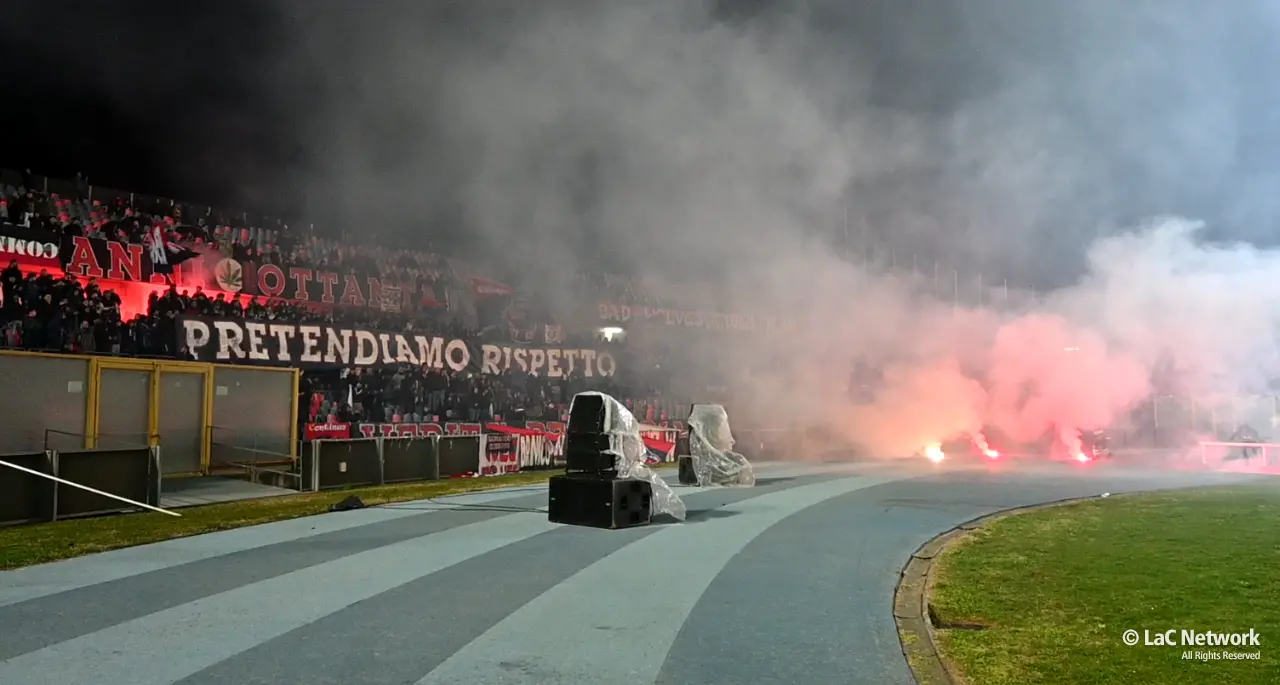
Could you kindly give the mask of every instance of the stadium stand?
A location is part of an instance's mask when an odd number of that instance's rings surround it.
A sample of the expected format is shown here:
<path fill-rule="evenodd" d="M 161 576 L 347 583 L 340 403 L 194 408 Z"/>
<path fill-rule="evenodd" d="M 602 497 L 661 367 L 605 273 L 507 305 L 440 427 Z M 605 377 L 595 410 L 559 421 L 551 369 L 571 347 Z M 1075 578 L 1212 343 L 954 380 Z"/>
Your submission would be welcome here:
<path fill-rule="evenodd" d="M 365 307 L 318 306 L 314 303 L 203 292 L 202 288 L 157 287 L 146 298 L 145 307 L 128 308 L 107 280 L 64 274 L 9 261 L 0 273 L 2 347 L 34 351 L 190 359 L 190 353 L 178 346 L 174 320 L 182 314 L 266 320 L 320 322 L 385 330 L 411 330 L 464 339 L 533 341 L 534 331 L 544 329 L 547 341 L 552 337 L 549 323 L 486 327 L 451 302 L 451 295 L 479 280 L 502 287 L 500 282 L 474 274 L 459 274 L 449 258 L 435 251 L 390 249 L 320 235 L 312 226 L 300 231 L 281 221 L 219 211 L 213 208 L 9 171 L 0 171 L 0 223 L 49 236 L 53 244 L 70 235 L 143 245 L 158 228 L 168 243 L 215 251 L 238 261 L 370 273 L 395 282 L 411 280 L 427 304 L 410 314 Z M 300 422 L 418 422 L 429 416 L 472 422 L 514 417 L 552 419 L 561 417 L 572 395 L 589 387 L 582 375 L 555 380 L 509 371 L 493 375 L 400 367 L 334 369 L 304 373 Z M 592 380 L 590 387 L 619 397 L 643 420 L 655 422 L 677 413 L 689 402 L 665 394 L 662 381 L 640 372 L 627 373 L 625 363 L 618 377 Z M 635 280 L 607 274 L 582 274 L 579 279 L 586 293 L 628 303 L 665 304 L 645 294 Z M 565 332 L 556 326 L 556 342 L 592 335 L 590 331 Z M 655 362 L 633 368 L 658 367 Z M 627 352 L 615 344 L 616 355 Z"/>

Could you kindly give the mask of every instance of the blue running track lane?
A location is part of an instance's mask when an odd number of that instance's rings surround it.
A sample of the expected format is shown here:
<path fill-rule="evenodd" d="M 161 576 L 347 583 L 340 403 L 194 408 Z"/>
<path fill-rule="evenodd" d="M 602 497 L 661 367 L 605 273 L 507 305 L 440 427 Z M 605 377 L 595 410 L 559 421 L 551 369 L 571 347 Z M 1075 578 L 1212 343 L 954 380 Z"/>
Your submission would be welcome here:
<path fill-rule="evenodd" d="M 545 487 L 510 489 L 332 514 L 228 531 L 0 573 L 0 685 L 603 685 L 912 684 L 891 613 L 897 576 L 910 555 L 924 542 L 966 520 L 1008 508 L 1073 497 L 1254 480 L 1256 476 L 1127 468 L 1113 464 L 964 469 L 909 461 L 836 465 L 767 464 L 758 466 L 759 487 L 748 489 L 677 488 L 690 509 L 689 521 L 613 531 L 548 524 Z"/>

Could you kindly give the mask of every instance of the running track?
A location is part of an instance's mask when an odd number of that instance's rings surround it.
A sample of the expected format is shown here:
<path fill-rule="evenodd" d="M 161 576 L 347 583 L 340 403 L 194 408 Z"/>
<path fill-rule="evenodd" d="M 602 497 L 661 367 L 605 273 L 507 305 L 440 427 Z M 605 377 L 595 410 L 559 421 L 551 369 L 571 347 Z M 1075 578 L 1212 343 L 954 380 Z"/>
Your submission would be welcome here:
<path fill-rule="evenodd" d="M 545 521 L 545 488 L 527 488 L 332 514 L 179 540 L 0 574 L 0 683 L 7 685 L 484 685 L 549 683 L 575 685 L 658 683 L 674 685 L 843 684 L 907 685 L 913 682 L 898 643 L 891 605 L 898 574 L 912 552 L 933 536 L 967 520 L 1005 508 L 1070 497 L 1249 480 L 1243 475 L 1046 466 L 1029 472 L 966 470 L 901 463 L 833 466 L 768 465 L 759 468 L 760 486 L 750 490 L 680 490 L 691 512 L 689 522 L 616 531 L 557 526 Z"/>

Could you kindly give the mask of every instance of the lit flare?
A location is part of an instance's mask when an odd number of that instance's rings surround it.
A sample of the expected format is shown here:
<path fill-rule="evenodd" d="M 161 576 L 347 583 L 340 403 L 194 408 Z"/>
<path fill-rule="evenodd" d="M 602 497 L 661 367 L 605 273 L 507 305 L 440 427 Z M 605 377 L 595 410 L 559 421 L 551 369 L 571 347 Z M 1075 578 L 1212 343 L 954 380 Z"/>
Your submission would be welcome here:
<path fill-rule="evenodd" d="M 998 451 L 992 449 L 986 439 L 984 434 L 980 432 L 975 432 L 972 436 L 973 441 L 975 444 L 988 458 L 995 459 L 999 457 Z"/>

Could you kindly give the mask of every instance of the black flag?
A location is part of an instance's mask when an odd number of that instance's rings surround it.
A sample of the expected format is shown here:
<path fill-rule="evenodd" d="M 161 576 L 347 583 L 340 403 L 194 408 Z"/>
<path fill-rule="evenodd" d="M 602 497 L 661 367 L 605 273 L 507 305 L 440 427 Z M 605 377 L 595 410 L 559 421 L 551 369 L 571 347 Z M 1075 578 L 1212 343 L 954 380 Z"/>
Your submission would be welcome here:
<path fill-rule="evenodd" d="M 197 256 L 196 252 L 166 240 L 162 226 L 155 225 L 148 237 L 153 271 L 163 275 L 170 275 L 174 273 L 174 268 L 184 262 Z"/>

